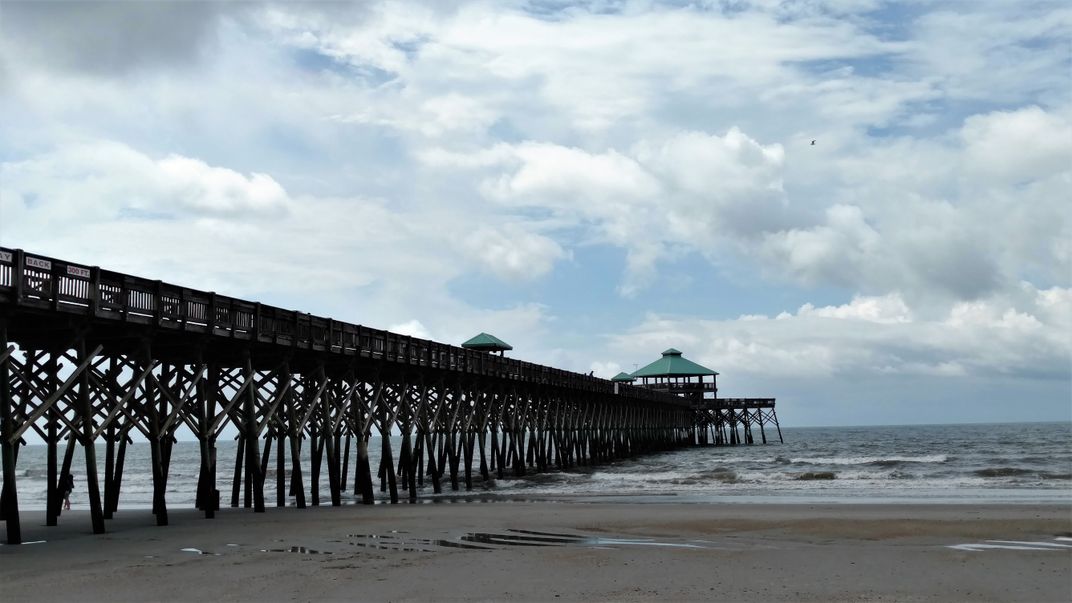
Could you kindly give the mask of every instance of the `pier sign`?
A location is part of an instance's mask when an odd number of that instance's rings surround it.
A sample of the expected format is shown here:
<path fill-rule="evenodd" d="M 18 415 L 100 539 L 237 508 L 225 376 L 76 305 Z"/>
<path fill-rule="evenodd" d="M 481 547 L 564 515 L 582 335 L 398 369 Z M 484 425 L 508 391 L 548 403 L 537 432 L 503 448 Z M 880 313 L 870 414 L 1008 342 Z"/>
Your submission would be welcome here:
<path fill-rule="evenodd" d="M 25 264 L 27 267 L 36 268 L 44 270 L 51 270 L 52 266 L 51 261 L 27 256 L 25 259 Z"/>
<path fill-rule="evenodd" d="M 12 260 L 12 256 L 11 252 L 5 251 L 0 251 L 0 262 L 5 262 L 10 263 Z"/>
<path fill-rule="evenodd" d="M 90 278 L 90 270 L 81 267 L 73 266 L 68 265 L 67 270 L 67 274 L 83 278 Z"/>

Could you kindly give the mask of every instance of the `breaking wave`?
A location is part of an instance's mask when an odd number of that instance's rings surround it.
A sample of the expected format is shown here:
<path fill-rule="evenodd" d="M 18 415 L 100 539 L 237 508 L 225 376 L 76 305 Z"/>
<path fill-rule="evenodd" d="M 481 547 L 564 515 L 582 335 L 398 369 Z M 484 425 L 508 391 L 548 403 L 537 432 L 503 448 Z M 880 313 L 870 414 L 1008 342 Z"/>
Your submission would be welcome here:
<path fill-rule="evenodd" d="M 1031 476 L 1047 480 L 1072 480 L 1072 474 L 1041 471 L 1016 467 L 991 467 L 977 470 L 972 473 L 977 476 L 985 478 L 995 478 L 1025 476 Z"/>
<path fill-rule="evenodd" d="M 837 474 L 834 472 L 805 472 L 803 473 L 795 474 L 794 479 L 800 481 L 823 480 L 833 480 L 837 478 Z"/>
<path fill-rule="evenodd" d="M 888 456 L 880 457 L 870 456 L 848 457 L 799 457 L 788 459 L 791 464 L 831 465 L 859 465 L 892 466 L 909 463 L 944 463 L 949 460 L 949 456 L 944 454 L 936 454 L 932 455 L 910 456 Z"/>

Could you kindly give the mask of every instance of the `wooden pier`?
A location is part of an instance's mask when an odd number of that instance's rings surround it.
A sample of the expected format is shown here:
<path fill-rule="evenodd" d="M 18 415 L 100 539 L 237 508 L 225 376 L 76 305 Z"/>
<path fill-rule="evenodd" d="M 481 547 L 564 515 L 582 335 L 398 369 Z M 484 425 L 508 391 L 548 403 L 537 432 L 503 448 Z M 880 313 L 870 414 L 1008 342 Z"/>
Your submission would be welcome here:
<path fill-rule="evenodd" d="M 276 506 L 320 504 L 320 472 L 327 471 L 331 504 L 338 506 L 350 483 L 366 505 L 375 499 L 367 445 L 374 429 L 381 436 L 381 485 L 395 504 L 403 494 L 412 503 L 427 480 L 433 491 L 471 489 L 475 480 L 570 468 L 689 445 L 753 443 L 752 427 L 777 424 L 773 399 L 719 399 L 607 380 L 514 359 L 204 292 L 12 249 L 0 248 L 0 450 L 4 467 L 0 509 L 9 544 L 21 543 L 16 476 L 18 450 L 31 430 L 47 444 L 47 525 L 57 525 L 62 503 L 61 480 L 70 473 L 75 446 L 83 447 L 92 529 L 101 534 L 119 505 L 127 447 L 135 433 L 149 441 L 154 492 L 152 513 L 158 526 L 169 523 L 165 493 L 173 443 L 182 425 L 199 440 L 201 462 L 195 503 L 210 519 L 220 503 L 218 472 L 227 471 L 216 453 L 216 440 L 231 426 L 238 432 L 238 446 L 226 502 L 265 511 L 264 485 L 270 462 L 275 462 Z M 98 475 L 95 442 L 104 440 L 104 474 Z M 312 461 L 304 467 L 300 459 L 305 446 Z"/>

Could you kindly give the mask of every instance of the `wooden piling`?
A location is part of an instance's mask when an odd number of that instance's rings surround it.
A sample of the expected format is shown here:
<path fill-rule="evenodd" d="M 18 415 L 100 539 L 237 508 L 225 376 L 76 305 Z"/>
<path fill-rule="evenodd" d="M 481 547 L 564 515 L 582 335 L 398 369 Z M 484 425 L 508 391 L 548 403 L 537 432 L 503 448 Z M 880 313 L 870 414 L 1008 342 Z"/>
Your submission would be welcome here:
<path fill-rule="evenodd" d="M 58 458 L 58 427 L 59 419 L 57 406 L 53 405 L 47 412 L 47 473 L 46 496 L 46 526 L 57 526 L 62 502 L 58 484 L 59 477 L 57 464 Z M 54 350 L 50 351 L 46 372 L 49 390 L 56 388 L 60 384 L 57 354 Z"/>
<path fill-rule="evenodd" d="M 234 475 L 232 482 L 232 493 L 230 506 L 236 509 L 239 505 L 239 500 L 242 480 L 245 450 L 245 438 L 243 434 L 238 434 L 236 441 L 236 457 Z"/>
<path fill-rule="evenodd" d="M 358 446 L 358 454 L 357 469 L 359 485 L 359 489 L 362 496 L 362 503 L 368 505 L 374 504 L 375 498 L 372 481 L 371 471 L 369 463 L 368 446 L 368 437 L 364 435 L 359 439 Z"/>
<path fill-rule="evenodd" d="M 16 470 L 15 447 L 17 443 L 13 441 L 15 430 L 13 411 L 14 402 L 11 395 L 9 373 L 9 363 L 6 359 L 0 363 L 0 454 L 2 458 L 4 487 L 0 496 L 0 506 L 6 526 L 6 543 L 12 545 L 22 543 L 21 528 L 16 480 Z M 0 353 L 8 349 L 7 317 L 0 314 Z"/>
<path fill-rule="evenodd" d="M 82 371 L 79 386 L 80 417 L 83 430 L 82 434 L 85 460 L 86 464 L 86 482 L 88 493 L 92 528 L 94 534 L 100 534 L 105 532 L 105 527 L 98 478 L 94 439 L 93 411 L 90 396 L 90 373 L 88 369 Z M 85 339 L 81 338 L 78 343 L 78 360 L 80 364 L 89 362 L 91 358 L 87 355 Z M 166 514 L 165 523 L 160 525 L 166 525 Z"/>
<path fill-rule="evenodd" d="M 286 503 L 286 454 L 285 441 L 287 434 L 283 425 L 278 425 L 278 435 L 276 439 L 276 506 L 280 508 L 285 507 Z"/>

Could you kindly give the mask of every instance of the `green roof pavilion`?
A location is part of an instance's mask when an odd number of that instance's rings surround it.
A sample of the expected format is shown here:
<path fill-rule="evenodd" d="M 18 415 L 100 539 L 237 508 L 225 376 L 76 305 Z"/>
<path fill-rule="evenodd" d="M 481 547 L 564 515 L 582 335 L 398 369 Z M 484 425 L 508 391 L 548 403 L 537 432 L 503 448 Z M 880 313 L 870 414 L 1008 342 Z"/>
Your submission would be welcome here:
<path fill-rule="evenodd" d="M 610 380 L 613 382 L 631 382 L 635 379 L 629 374 L 625 372 L 621 372 L 615 376 Z"/>
<path fill-rule="evenodd" d="M 680 395 L 689 398 L 697 405 L 701 405 L 712 396 L 717 399 L 717 372 L 684 358 L 679 350 L 671 348 L 664 351 L 661 358 L 635 371 L 631 376 L 640 381 L 639 386 L 658 391 Z"/>
<path fill-rule="evenodd" d="M 698 376 L 716 376 L 717 372 L 683 358 L 682 353 L 674 348 L 670 348 L 663 352 L 660 359 L 632 373 L 632 378 L 651 377 L 675 377 Z"/>
<path fill-rule="evenodd" d="M 463 348 L 489 352 L 490 353 L 499 352 L 502 356 L 505 351 L 513 349 L 512 346 L 492 335 L 482 332 L 461 344 Z"/>

